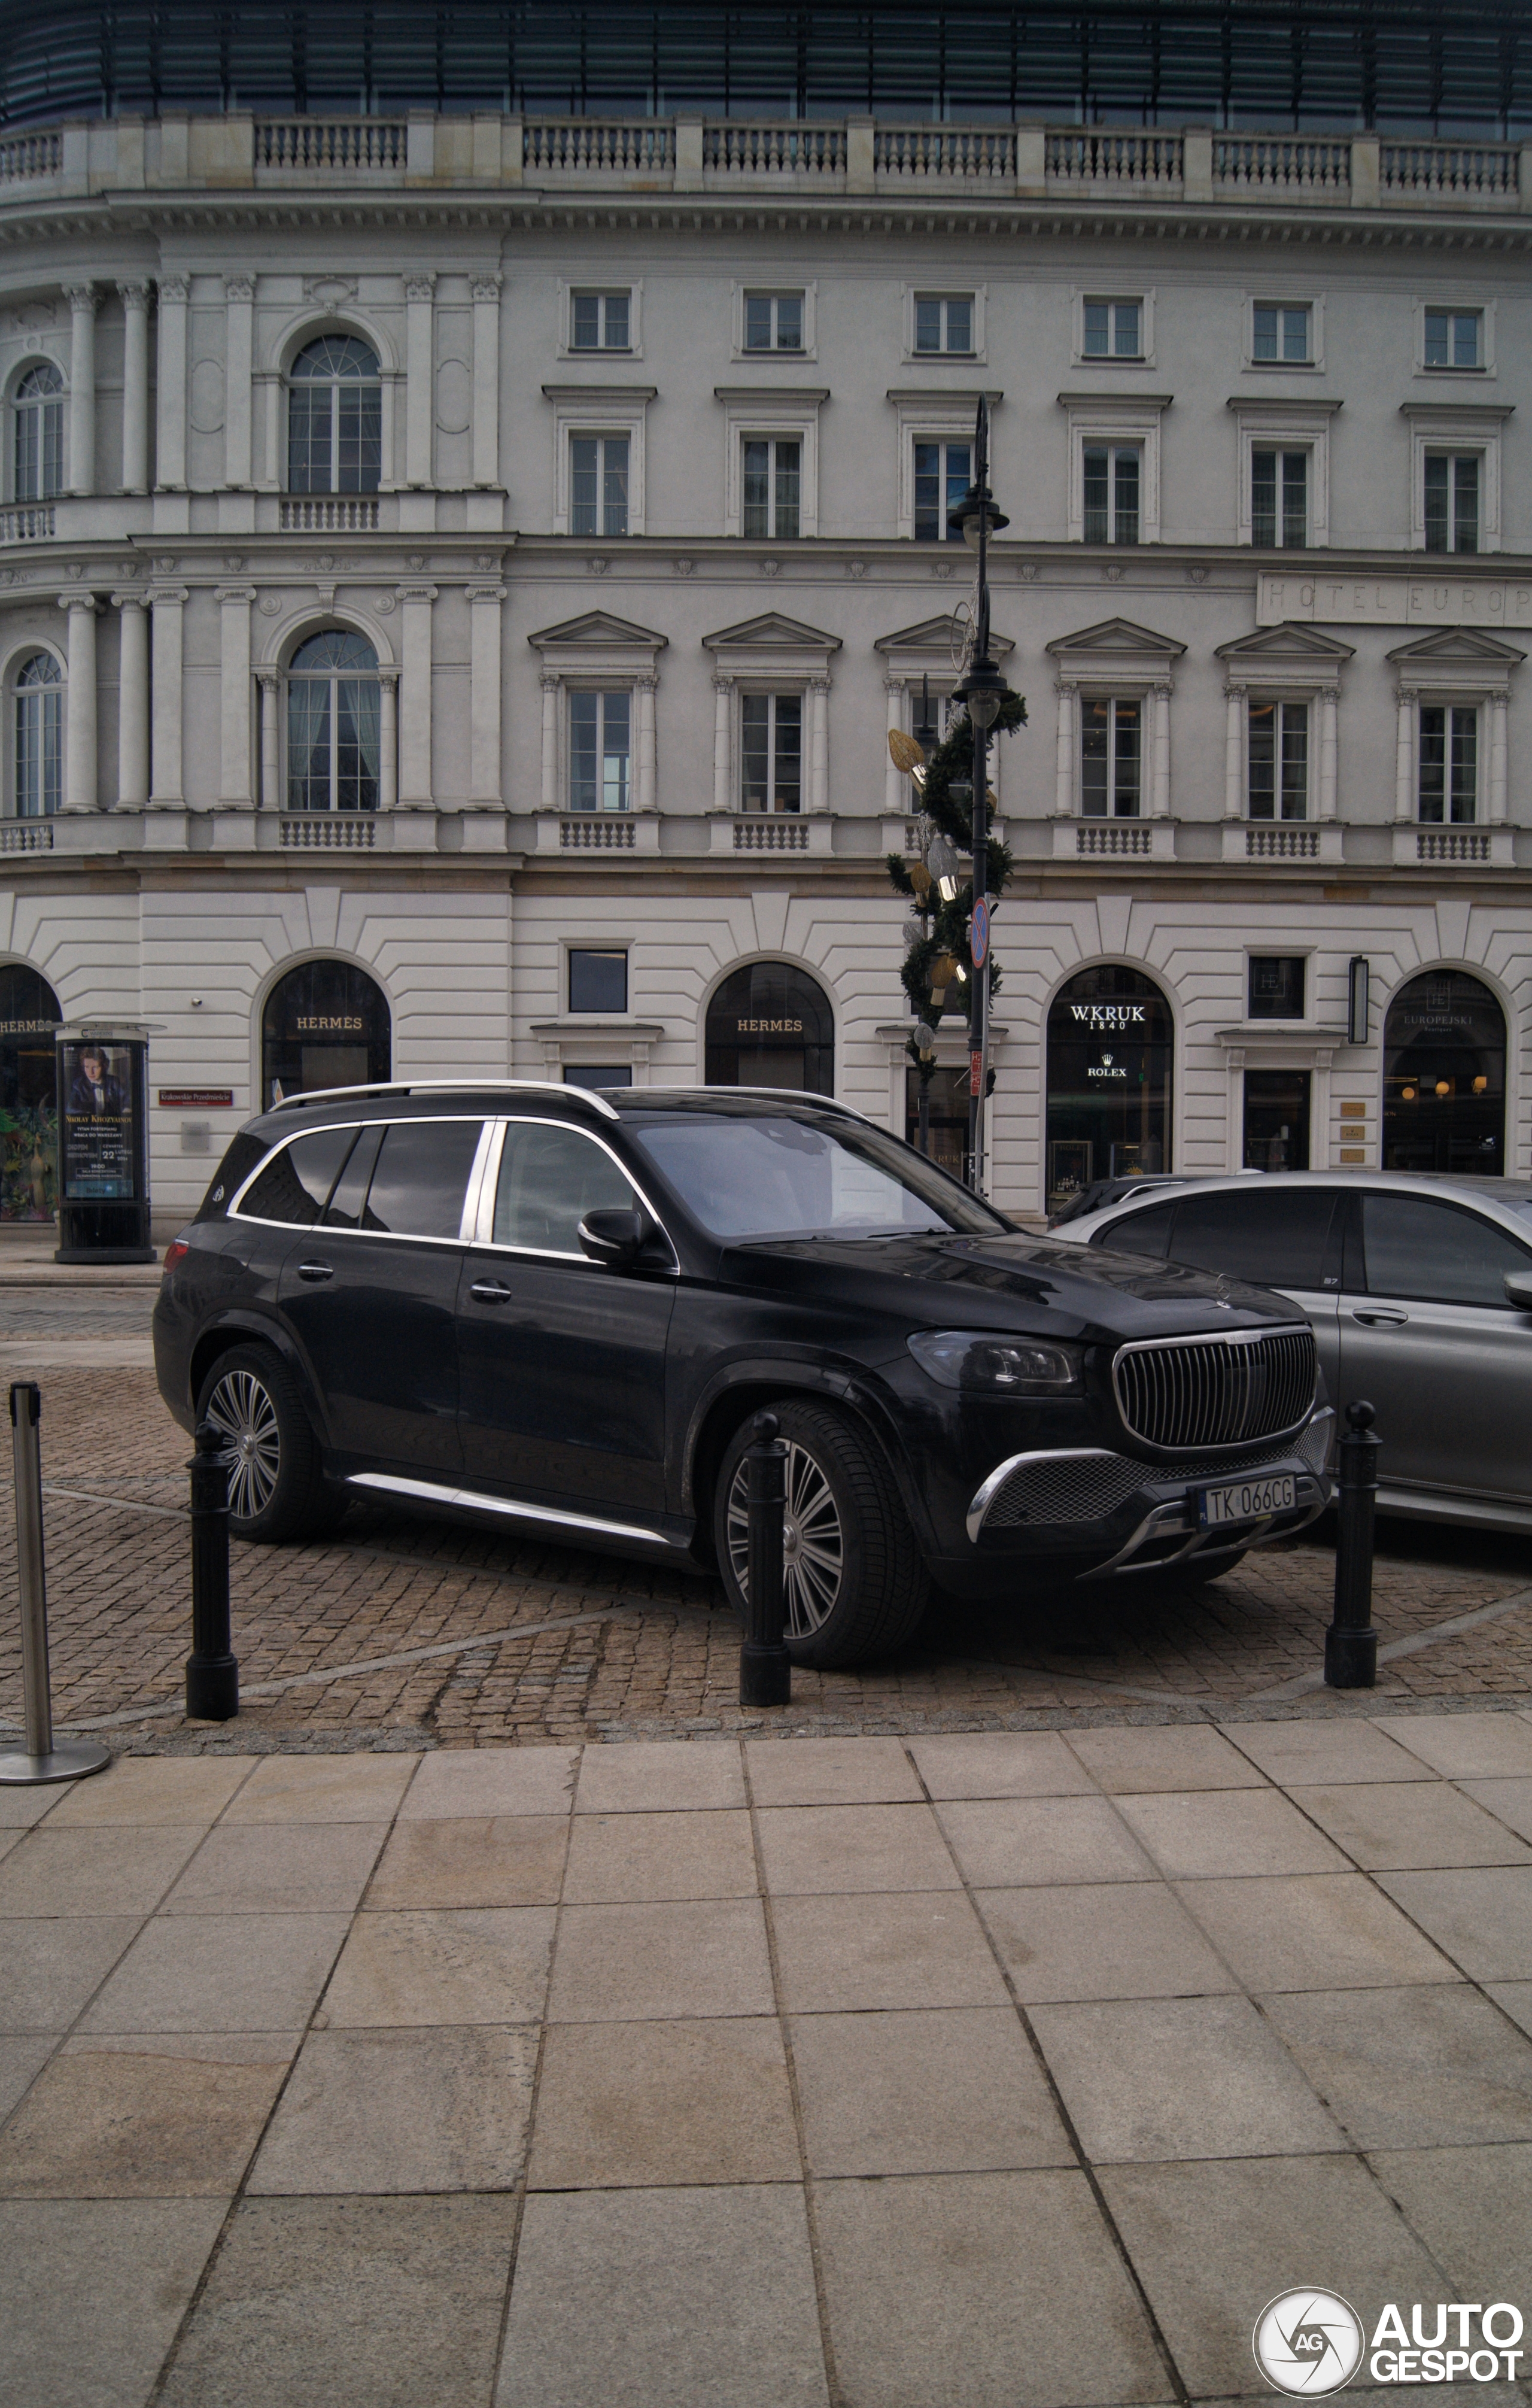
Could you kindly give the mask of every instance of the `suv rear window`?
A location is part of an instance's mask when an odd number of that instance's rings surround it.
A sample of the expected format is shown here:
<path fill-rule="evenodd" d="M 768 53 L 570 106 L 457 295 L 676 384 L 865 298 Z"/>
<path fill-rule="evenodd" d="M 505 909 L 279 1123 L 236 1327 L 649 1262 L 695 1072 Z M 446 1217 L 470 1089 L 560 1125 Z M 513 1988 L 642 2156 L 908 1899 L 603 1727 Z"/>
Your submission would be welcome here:
<path fill-rule="evenodd" d="M 308 1227 L 317 1221 L 357 1134 L 355 1125 L 308 1131 L 281 1148 L 260 1173 L 239 1205 L 239 1217 Z"/>
<path fill-rule="evenodd" d="M 266 1141 L 250 1131 L 240 1131 L 233 1140 L 195 1216 L 196 1221 L 200 1223 L 225 1217 L 231 1201 L 244 1181 L 256 1167 L 266 1150 Z"/>

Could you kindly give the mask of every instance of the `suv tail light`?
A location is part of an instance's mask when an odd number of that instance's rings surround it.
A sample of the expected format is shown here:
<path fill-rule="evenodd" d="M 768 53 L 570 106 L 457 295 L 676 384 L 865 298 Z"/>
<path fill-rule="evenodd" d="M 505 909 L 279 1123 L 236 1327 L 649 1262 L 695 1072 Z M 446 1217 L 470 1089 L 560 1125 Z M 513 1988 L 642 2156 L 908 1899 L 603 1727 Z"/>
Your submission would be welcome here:
<path fill-rule="evenodd" d="M 191 1251 L 189 1240 L 179 1236 L 167 1245 L 164 1259 L 164 1269 L 167 1272 L 175 1268 Z"/>

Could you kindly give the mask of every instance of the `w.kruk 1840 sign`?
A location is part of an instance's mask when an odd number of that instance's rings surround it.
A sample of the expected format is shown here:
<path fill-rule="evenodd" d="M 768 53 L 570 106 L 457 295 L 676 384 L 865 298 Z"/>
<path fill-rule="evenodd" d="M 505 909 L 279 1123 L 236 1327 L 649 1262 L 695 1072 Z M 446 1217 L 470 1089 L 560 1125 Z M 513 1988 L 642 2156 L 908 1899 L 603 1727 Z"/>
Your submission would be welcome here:
<path fill-rule="evenodd" d="M 1432 572 L 1408 578 L 1363 576 L 1305 571 L 1301 574 L 1261 574 L 1256 616 L 1261 625 L 1300 623 L 1418 626 L 1423 630 L 1459 625 L 1492 630 L 1504 627 L 1532 629 L 1532 580 L 1453 576 Z"/>

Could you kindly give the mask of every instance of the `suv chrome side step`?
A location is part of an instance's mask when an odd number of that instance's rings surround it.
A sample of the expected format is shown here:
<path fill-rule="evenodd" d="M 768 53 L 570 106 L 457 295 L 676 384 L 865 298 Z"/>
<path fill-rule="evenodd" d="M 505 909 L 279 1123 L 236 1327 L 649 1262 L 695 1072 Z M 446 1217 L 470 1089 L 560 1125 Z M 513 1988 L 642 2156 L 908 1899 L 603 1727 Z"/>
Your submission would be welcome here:
<path fill-rule="evenodd" d="M 451 1509 L 487 1512 L 519 1522 L 534 1523 L 577 1534 L 659 1545 L 674 1552 L 688 1553 L 687 1544 L 651 1527 L 624 1525 L 563 1510 L 530 1505 L 460 1487 L 377 1473 L 349 1475 L 345 1484 Z"/>

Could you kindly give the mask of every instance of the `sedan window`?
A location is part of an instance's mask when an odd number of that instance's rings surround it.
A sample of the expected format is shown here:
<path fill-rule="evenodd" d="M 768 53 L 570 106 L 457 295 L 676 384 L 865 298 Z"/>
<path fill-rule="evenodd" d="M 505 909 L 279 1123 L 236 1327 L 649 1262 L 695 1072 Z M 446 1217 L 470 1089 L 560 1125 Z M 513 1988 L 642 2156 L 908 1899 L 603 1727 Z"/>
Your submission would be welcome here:
<path fill-rule="evenodd" d="M 951 1230 L 995 1236 L 1010 1226 L 914 1153 L 867 1125 L 824 1124 L 786 1113 L 748 1118 L 717 1116 L 651 1123 L 638 1129 L 637 1140 L 703 1227 L 717 1238 L 736 1240 L 832 1235 L 844 1238 Z"/>
<path fill-rule="evenodd" d="M 393 1125 L 386 1130 L 360 1225 L 365 1230 L 422 1238 L 458 1239 L 467 1182 L 483 1125 L 476 1120 L 410 1121 Z"/>
<path fill-rule="evenodd" d="M 1094 1235 L 1090 1242 L 1094 1245 L 1140 1254 L 1163 1260 L 1166 1254 L 1175 1208 L 1173 1204 L 1163 1204 L 1122 1219 Z"/>
<path fill-rule="evenodd" d="M 1499 1226 L 1469 1211 L 1427 1198 L 1370 1194 L 1361 1199 L 1367 1293 L 1377 1296 L 1509 1309 L 1503 1281 L 1507 1271 L 1525 1275 L 1532 1267 L 1532 1254 Z"/>
<path fill-rule="evenodd" d="M 1335 1193 L 1322 1188 L 1268 1187 L 1254 1182 L 1238 1190 L 1185 1195 L 1178 1204 L 1168 1253 L 1172 1262 L 1282 1289 L 1318 1290 L 1339 1284 L 1339 1265 L 1326 1262 L 1327 1240 L 1336 1202 Z"/>
<path fill-rule="evenodd" d="M 317 1221 L 357 1133 L 354 1125 L 311 1131 L 294 1139 L 267 1163 L 239 1204 L 239 1217 L 308 1227 Z"/>
<path fill-rule="evenodd" d="M 551 1123 L 510 1123 L 506 1129 L 493 1225 L 493 1241 L 497 1245 L 572 1255 L 584 1261 L 578 1235 L 580 1222 L 592 1209 L 634 1207 L 637 1199 L 631 1185 L 609 1154 L 582 1132 Z"/>

